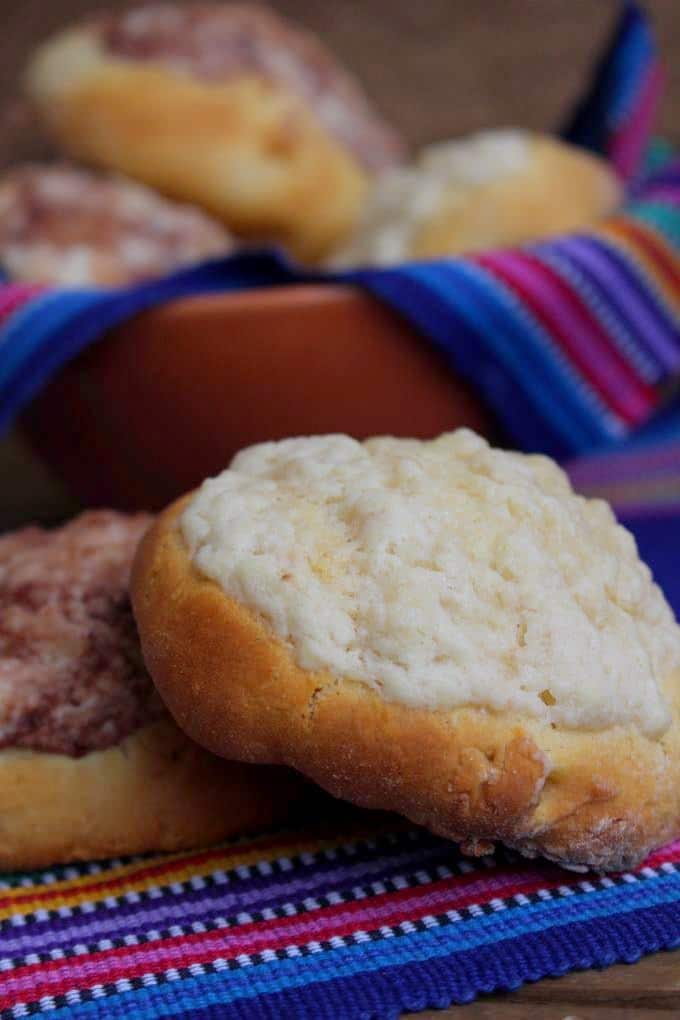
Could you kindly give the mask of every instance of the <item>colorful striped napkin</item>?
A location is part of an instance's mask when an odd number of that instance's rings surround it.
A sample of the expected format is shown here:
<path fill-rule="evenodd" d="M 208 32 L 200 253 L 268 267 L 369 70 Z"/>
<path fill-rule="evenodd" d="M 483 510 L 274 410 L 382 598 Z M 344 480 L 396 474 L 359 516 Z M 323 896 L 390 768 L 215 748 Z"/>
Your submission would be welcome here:
<path fill-rule="evenodd" d="M 366 815 L 291 831 L 265 834 L 200 853 L 90 864 L 6 878 L 0 887 L 0 1020 L 41 1014 L 57 1020 L 122 1020 L 167 1017 L 209 1020 L 391 1020 L 404 1012 L 470 1001 L 481 993 L 517 988 L 523 982 L 576 969 L 636 961 L 643 953 L 680 946 L 680 841 L 654 854 L 636 872 L 610 876 L 576 875 L 549 864 L 530 862 L 504 852 L 477 861 L 461 857 L 452 844 L 390 819 Z"/>
<path fill-rule="evenodd" d="M 264 834 L 199 853 L 93 863 L 0 879 L 0 1020 L 43 1014 L 66 1020 L 143 1017 L 342 1020 L 390 1020 L 404 1011 L 444 1006 L 569 970 L 635 961 L 645 953 L 680 946 L 680 841 L 654 854 L 634 873 L 603 877 L 566 872 L 546 862 L 531 862 L 502 851 L 482 860 L 466 860 L 453 845 L 392 818 L 348 814 L 339 808 L 337 816 L 307 828 Z M 578 490 L 611 499 L 680 614 L 680 404 L 675 396 L 680 378 L 680 163 L 665 159 L 645 176 L 637 175 L 659 89 L 660 71 L 648 24 L 637 7 L 628 2 L 586 97 L 565 130 L 567 138 L 608 155 L 631 185 L 624 213 L 590 233 L 482 256 L 344 275 L 399 310 L 478 388 L 516 445 L 569 458 L 567 468 Z M 145 307 L 187 294 L 317 279 L 269 252 L 218 261 L 125 291 L 54 291 L 9 284 L 0 290 L 0 426 L 6 426 L 58 369 L 111 326 Z"/>

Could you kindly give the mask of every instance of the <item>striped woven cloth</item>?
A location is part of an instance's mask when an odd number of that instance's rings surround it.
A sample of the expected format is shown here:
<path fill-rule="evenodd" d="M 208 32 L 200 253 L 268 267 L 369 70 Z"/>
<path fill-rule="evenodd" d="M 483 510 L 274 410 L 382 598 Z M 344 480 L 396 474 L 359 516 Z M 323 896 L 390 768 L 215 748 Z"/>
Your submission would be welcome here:
<path fill-rule="evenodd" d="M 604 877 L 567 872 L 545 862 L 530 862 L 505 852 L 474 862 L 460 856 L 455 846 L 392 818 L 352 814 L 338 807 L 338 814 L 311 827 L 264 834 L 200 853 L 94 863 L 0 878 L 0 1020 L 42 1014 L 66 1020 L 155 1017 L 340 1020 L 390 1020 L 405 1010 L 441 1007 L 566 971 L 635 960 L 645 953 L 680 946 L 680 841 L 652 855 L 635 873 Z M 656 159 L 653 172 L 639 173 L 661 78 L 650 28 L 638 8 L 628 2 L 587 94 L 564 131 L 571 140 L 608 155 L 629 183 L 629 200 L 623 213 L 591 233 L 478 257 L 344 275 L 407 316 L 482 393 L 515 444 L 563 456 L 578 490 L 611 499 L 680 614 L 680 405 L 674 397 L 680 378 L 680 163 Z M 316 279 L 269 252 L 221 260 L 130 290 L 57 292 L 17 285 L 0 287 L 0 427 L 7 424 L 67 360 L 101 336 L 108 327 L 151 305 L 183 295 Z"/>
<path fill-rule="evenodd" d="M 519 987 L 522 982 L 581 968 L 635 961 L 644 953 L 680 945 L 680 841 L 652 855 L 638 871 L 605 877 L 569 873 L 546 863 L 532 863 L 503 852 L 478 861 L 462 858 L 452 844 L 391 820 L 362 816 L 306 829 L 265 835 L 198 854 L 108 862 L 6 878 L 0 889 L 0 1019 L 42 1014 L 67 1020 L 179 1017 L 250 1020 L 288 1018 L 315 1020 L 388 1020 L 403 1012 L 470 1001 L 479 993 Z"/>

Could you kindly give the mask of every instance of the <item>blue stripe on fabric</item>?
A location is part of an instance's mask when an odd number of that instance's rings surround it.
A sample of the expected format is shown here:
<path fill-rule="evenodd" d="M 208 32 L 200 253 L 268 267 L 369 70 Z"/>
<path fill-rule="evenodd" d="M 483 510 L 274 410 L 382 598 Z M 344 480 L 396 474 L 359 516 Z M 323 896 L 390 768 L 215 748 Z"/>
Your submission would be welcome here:
<path fill-rule="evenodd" d="M 55 372 L 108 330 L 142 311 L 167 301 L 203 293 L 240 291 L 278 283 L 289 283 L 300 277 L 289 262 L 278 254 L 265 252 L 218 259 L 149 283 L 120 291 L 66 290 L 39 297 L 19 310 L 0 334 L 0 343 L 2 374 L 0 378 L 0 432 L 4 429 L 21 409 L 49 380 Z"/>
<path fill-rule="evenodd" d="M 651 37 L 649 23 L 636 11 L 632 22 L 623 44 L 617 53 L 613 75 L 618 79 L 610 94 L 610 103 L 609 124 L 610 130 L 618 130 L 625 120 L 629 118 L 639 100 L 641 86 L 646 78 L 649 68 L 656 60 L 656 47 Z"/>
<path fill-rule="evenodd" d="M 643 517 L 629 516 L 624 511 L 617 515 L 619 519 L 634 535 L 642 558 L 651 569 L 655 580 L 660 586 L 677 617 L 680 618 L 680 521 L 677 516 L 647 515 Z"/>
<path fill-rule="evenodd" d="M 628 206 L 634 205 L 637 201 L 643 201 L 647 198 L 652 198 L 660 187 L 675 189 L 680 183 L 680 168 L 677 162 L 677 153 L 672 149 L 674 157 L 672 165 L 666 167 L 661 171 L 654 171 L 647 173 L 643 170 L 634 181 L 629 184 L 627 191 L 627 202 Z"/>
<path fill-rule="evenodd" d="M 52 340 L 58 330 L 80 312 L 99 303 L 101 299 L 100 292 L 58 291 L 41 294 L 13 315 L 2 333 L 0 368 L 0 389 L 8 386 L 19 376 L 19 371 L 30 360 L 46 339 Z"/>
<path fill-rule="evenodd" d="M 592 893 L 533 903 L 506 915 L 498 913 L 396 938 L 386 938 L 378 942 L 364 942 L 318 954 L 319 969 L 326 957 L 335 968 L 352 975 L 392 965 L 400 960 L 422 961 L 504 942 L 513 931 L 523 940 L 539 932 L 544 940 L 552 930 L 571 924 L 605 919 L 610 923 L 616 915 L 628 915 L 633 920 L 637 911 L 652 907 L 674 907 L 672 915 L 676 923 L 669 934 L 680 942 L 680 874 L 673 872 L 658 878 L 600 889 Z M 226 1003 L 308 983 L 313 962 L 309 956 L 273 960 L 259 967 L 246 967 L 226 973 L 215 973 L 184 979 L 176 985 L 177 994 L 188 1006 L 198 1006 L 197 999 L 219 989 L 220 1002 Z M 157 1003 L 163 999 L 163 986 L 150 986 L 142 990 L 121 994 L 121 1001 L 133 994 L 136 1014 L 140 1019 L 157 1016 Z M 95 1015 L 99 1004 L 86 1002 L 69 1008 L 71 1017 L 84 1020 Z"/>
<path fill-rule="evenodd" d="M 99 296 L 74 292 L 54 294 L 38 301 L 36 307 L 21 309 L 27 313 L 18 326 L 21 331 L 7 337 L 6 344 L 8 350 L 0 359 L 2 370 L 0 377 L 0 432 L 20 410 L 52 377 L 61 366 L 84 347 L 89 340 L 77 345 L 78 334 L 77 325 L 79 317 L 99 309 Z"/>
<path fill-rule="evenodd" d="M 427 337 L 445 355 L 461 376 L 472 383 L 512 437 L 521 444 L 532 433 L 535 442 L 537 429 L 541 431 L 541 449 L 557 456 L 566 455 L 571 452 L 570 437 L 555 429 L 552 422 L 538 419 L 534 407 L 526 395 L 522 373 L 503 371 L 487 341 L 451 303 L 450 294 L 440 295 L 420 281 L 414 274 L 414 265 L 407 271 L 361 272 L 361 282 L 375 296 L 400 313 Z"/>
<path fill-rule="evenodd" d="M 676 440 L 680 438 L 680 401 L 677 396 L 669 405 L 660 411 L 641 429 L 632 435 L 625 446 L 632 448 L 641 449 Z"/>
<path fill-rule="evenodd" d="M 644 297 L 650 310 L 655 310 L 660 323 L 667 322 L 670 326 L 662 327 L 669 338 L 666 345 L 672 354 L 680 348 L 680 334 L 677 321 L 656 284 L 656 280 L 634 256 L 628 254 L 627 248 L 619 247 L 618 240 L 611 240 L 605 235 L 599 235 L 591 239 L 593 246 L 601 250 L 604 254 L 618 270 L 626 285 L 636 288 L 636 292 Z"/>
<path fill-rule="evenodd" d="M 511 938 L 498 945 L 413 963 L 407 959 L 363 975 L 347 975 L 328 968 L 327 974 L 304 986 L 222 1005 L 218 1001 L 175 1012 L 169 1004 L 170 1017 L 191 1016 L 193 1020 L 271 1020 L 275 1017 L 287 1017 L 299 1020 L 394 1020 L 404 1012 L 446 1008 L 453 1003 L 468 1003 L 480 994 L 515 990 L 527 981 L 559 976 L 572 970 L 635 962 L 647 952 L 672 948 L 677 943 L 668 934 L 678 927 L 675 908 L 656 907 L 635 915 L 635 922 L 628 916 L 566 926 L 543 935 Z M 645 925 L 645 935 L 642 940 L 632 929 L 634 923 Z"/>
<path fill-rule="evenodd" d="M 555 349 L 554 343 L 518 298 L 493 276 L 479 266 L 460 263 L 431 263 L 413 269 L 445 302 L 455 303 L 477 331 L 477 341 L 487 342 L 495 356 L 521 385 L 533 412 L 528 420 L 529 430 L 521 438 L 530 447 L 536 443 L 534 407 L 538 409 L 567 443 L 584 447 L 591 446 L 603 439 L 602 419 L 582 392 L 575 372 Z"/>
<path fill-rule="evenodd" d="M 575 107 L 561 133 L 565 140 L 606 155 L 613 130 L 619 125 L 634 101 L 647 63 L 651 64 L 656 49 L 647 19 L 633 3 L 626 3 L 614 28 L 610 41 L 595 68 L 590 86 L 586 91 L 584 99 Z"/>
<path fill-rule="evenodd" d="M 591 314 L 603 327 L 621 356 L 645 383 L 652 385 L 662 377 L 662 367 L 658 361 L 651 358 L 647 350 L 638 342 L 638 338 L 631 328 L 631 324 L 624 319 L 620 307 L 613 298 L 611 291 L 603 288 L 584 260 L 575 258 L 566 246 L 555 242 L 541 247 L 539 256 L 562 280 L 569 287 L 575 290 Z"/>
<path fill-rule="evenodd" d="M 537 382 L 536 394 L 542 398 L 548 371 L 551 388 L 549 392 L 561 414 L 565 411 L 565 400 L 570 402 L 568 422 L 570 437 L 574 432 L 574 414 L 580 414 L 579 426 L 590 427 L 589 445 L 621 434 L 625 427 L 618 417 L 613 414 L 551 334 L 524 303 L 511 286 L 496 278 L 494 274 L 483 267 L 465 263 L 463 267 L 465 272 L 488 288 L 494 307 L 500 303 L 518 325 L 517 337 L 526 337 L 527 360 L 523 363 L 525 370 L 540 371 L 540 377 Z"/>

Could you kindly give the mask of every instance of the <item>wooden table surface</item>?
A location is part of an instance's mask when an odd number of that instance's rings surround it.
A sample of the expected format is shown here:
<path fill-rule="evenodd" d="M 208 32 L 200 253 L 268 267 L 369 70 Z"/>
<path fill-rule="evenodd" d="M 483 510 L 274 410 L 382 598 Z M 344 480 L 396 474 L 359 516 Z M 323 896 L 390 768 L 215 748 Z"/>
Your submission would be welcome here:
<path fill-rule="evenodd" d="M 582 85 L 586 69 L 605 37 L 618 3 L 614 0 L 450 0 L 333 0 L 282 0 L 274 5 L 323 33 L 334 48 L 361 76 L 385 113 L 401 126 L 412 145 L 472 130 L 511 123 L 546 130 L 556 125 Z M 538 982 L 511 995 L 484 997 L 473 1005 L 418 1015 L 433 1019 L 449 1015 L 464 1020 L 564 1020 L 626 1020 L 680 1016 L 680 951 L 657 954 L 636 964 Z M 0 41 L 0 88 L 4 97 L 4 130 L 0 130 L 0 165 L 41 153 L 44 147 L 32 124 L 16 114 L 17 78 L 35 42 L 69 19 L 94 8 L 89 0 L 0 0 L 4 23 Z M 33 519 L 54 522 L 77 509 L 75 502 L 16 437 L 0 442 L 0 531 Z M 649 0 L 646 6 L 653 13 L 669 71 L 668 86 L 658 125 L 669 138 L 680 139 L 680 16 L 679 0 Z"/>

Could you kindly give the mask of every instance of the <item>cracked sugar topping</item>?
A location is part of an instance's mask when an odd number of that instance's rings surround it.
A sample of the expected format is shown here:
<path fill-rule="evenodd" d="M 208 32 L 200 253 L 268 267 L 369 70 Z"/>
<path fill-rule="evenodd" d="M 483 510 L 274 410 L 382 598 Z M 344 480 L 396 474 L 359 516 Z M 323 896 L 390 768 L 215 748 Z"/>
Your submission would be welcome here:
<path fill-rule="evenodd" d="M 151 518 L 145 515 L 127 516 L 107 511 L 88 512 L 54 532 L 32 526 L 0 538 L 0 748 L 23 748 L 75 756 L 117 745 L 130 733 L 163 715 L 163 708 L 144 665 L 128 595 L 128 579 L 134 551 Z"/>
<path fill-rule="evenodd" d="M 203 484 L 182 514 L 181 528 L 196 567 L 238 601 L 262 616 L 278 637 L 288 642 L 298 666 L 361 680 L 388 700 L 435 709 L 475 706 L 518 712 L 562 727 L 595 729 L 630 723 L 652 737 L 662 734 L 671 720 L 662 685 L 680 662 L 680 629 L 645 563 L 640 562 L 633 537 L 616 522 L 608 504 L 575 495 L 564 473 L 548 458 L 496 450 L 470 431 L 461 430 L 428 442 L 378 437 L 361 443 L 338 434 L 256 445 L 238 454 L 227 471 Z"/>

